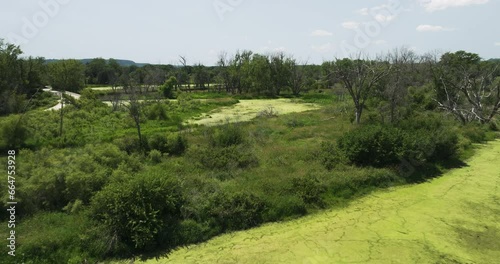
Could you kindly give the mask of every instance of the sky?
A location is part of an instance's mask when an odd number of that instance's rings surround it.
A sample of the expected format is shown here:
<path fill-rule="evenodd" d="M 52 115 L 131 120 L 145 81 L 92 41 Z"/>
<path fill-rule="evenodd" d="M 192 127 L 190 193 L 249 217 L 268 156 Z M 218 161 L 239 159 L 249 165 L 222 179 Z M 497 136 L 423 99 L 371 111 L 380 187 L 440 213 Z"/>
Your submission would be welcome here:
<path fill-rule="evenodd" d="M 30 0 L 17 1 L 0 0 L 0 38 L 20 46 L 26 56 L 40 56 L 48 59 L 91 58 L 97 57 L 133 60 L 137 62 L 157 64 L 178 64 L 179 56 L 186 56 L 188 64 L 214 65 L 220 53 L 224 51 L 231 55 L 240 50 L 250 50 L 257 53 L 266 54 L 282 51 L 305 63 L 316 64 L 361 53 L 370 55 L 379 54 L 404 46 L 422 54 L 429 52 L 452 52 L 460 50 L 477 53 L 484 59 L 500 58 L 500 0 L 353 0 L 349 1 L 315 0 L 152 0 Z"/>

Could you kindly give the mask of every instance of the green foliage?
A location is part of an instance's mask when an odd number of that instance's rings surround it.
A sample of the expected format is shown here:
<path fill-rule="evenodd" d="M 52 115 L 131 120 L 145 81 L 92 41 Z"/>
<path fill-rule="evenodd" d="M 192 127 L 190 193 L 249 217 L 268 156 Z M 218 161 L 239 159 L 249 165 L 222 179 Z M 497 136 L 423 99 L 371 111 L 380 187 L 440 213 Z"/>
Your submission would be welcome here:
<path fill-rule="evenodd" d="M 42 213 L 24 221 L 18 228 L 20 234 L 29 232 L 30 236 L 24 236 L 22 240 L 22 245 L 16 252 L 16 256 L 20 263 L 38 264 L 65 263 L 82 263 L 85 259 L 90 260 L 94 259 L 85 250 L 84 245 L 87 241 L 82 237 L 88 225 L 84 218 L 79 215 L 69 215 L 62 213 Z M 96 239 L 93 243 L 99 243 Z"/>
<path fill-rule="evenodd" d="M 12 116 L 7 119 L 0 121 L 0 137 L 1 139 L 0 144 L 0 148 L 7 148 L 14 149 L 19 148 L 25 145 L 25 142 L 29 136 L 29 132 L 26 126 L 25 122 L 22 118 L 22 116 Z"/>
<path fill-rule="evenodd" d="M 96 194 L 92 200 L 91 209 L 92 214 L 101 222 L 113 231 L 118 237 L 119 241 L 123 241 L 130 249 L 134 251 L 139 250 L 152 249 L 160 243 L 164 243 L 168 245 L 168 241 L 156 241 L 160 234 L 165 233 L 173 233 L 180 218 L 180 210 L 183 200 L 179 187 L 179 183 L 174 178 L 158 170 L 150 170 L 135 176 L 127 181 L 112 183 Z"/>
<path fill-rule="evenodd" d="M 150 120 L 166 120 L 168 119 L 167 108 L 164 104 L 160 103 L 154 103 L 154 104 L 147 106 L 144 111 L 145 111 L 147 119 Z"/>
<path fill-rule="evenodd" d="M 149 160 L 155 164 L 157 164 L 161 162 L 162 157 L 162 153 L 159 151 L 155 149 L 154 149 L 150 151 L 148 155 Z"/>
<path fill-rule="evenodd" d="M 260 198 L 252 194 L 241 192 L 224 192 L 224 191 L 216 194 L 210 198 L 209 206 L 206 210 L 206 214 L 212 219 L 214 225 L 216 225 L 222 232 L 245 229 L 257 226 L 263 222 L 262 216 L 266 208 L 264 201 Z"/>
<path fill-rule="evenodd" d="M 179 244 L 186 244 L 186 245 L 198 243 L 205 241 L 211 237 L 211 236 L 215 235 L 210 227 L 206 224 L 201 224 L 192 219 L 188 219 L 181 222 L 178 227 L 177 233 L 177 237 L 179 241 Z M 171 239 L 170 237 L 166 239 Z"/>
<path fill-rule="evenodd" d="M 245 140 L 245 136 L 244 132 L 241 127 L 237 124 L 231 124 L 230 123 L 214 128 L 209 129 L 206 133 L 209 133 L 209 141 L 212 147 L 228 147 L 242 144 Z"/>
<path fill-rule="evenodd" d="M 35 152 L 23 149 L 19 153 L 19 163 L 24 166 L 19 167 L 18 173 L 22 173 L 23 179 L 16 187 L 19 192 L 17 197 L 21 202 L 17 214 L 22 215 L 30 215 L 42 211 L 59 211 L 65 209 L 69 211 L 73 210 L 78 211 L 74 204 L 81 203 L 86 206 L 93 195 L 107 184 L 113 172 L 120 168 L 130 168 L 130 171 L 137 171 L 137 166 L 132 158 L 121 152 L 116 146 L 109 144 L 94 145 L 83 148 L 76 151 L 51 149 L 42 149 Z"/>
<path fill-rule="evenodd" d="M 369 166 L 382 167 L 390 165 L 395 165 L 399 163 L 400 159 L 403 155 L 405 136 L 399 129 L 391 127 L 377 126 L 365 126 L 348 133 L 339 139 L 338 144 L 339 149 L 345 152 L 346 157 L 353 163 L 362 166 Z"/>
<path fill-rule="evenodd" d="M 204 168 L 211 169 L 228 170 L 240 168 L 247 168 L 254 167 L 258 165 L 258 160 L 254 153 L 249 149 L 245 146 L 229 146 L 227 147 L 210 147 L 198 149 L 196 148 L 191 149 L 189 155 L 192 159 L 198 161 Z"/>
<path fill-rule="evenodd" d="M 272 221 L 279 221 L 294 217 L 306 215 L 307 211 L 306 205 L 303 198 L 296 195 L 281 194 L 281 195 L 275 197 L 273 196 L 267 198 L 266 204 L 269 206 L 263 216 L 265 222 Z"/>
<path fill-rule="evenodd" d="M 166 135 L 159 134 L 155 134 L 149 137 L 148 142 L 149 148 L 152 150 L 157 150 L 163 153 L 178 156 L 183 154 L 187 148 L 187 139 L 179 133 L 174 133 Z"/>
<path fill-rule="evenodd" d="M 308 204 L 312 204 L 322 206 L 324 205 L 321 195 L 326 192 L 327 188 L 315 177 L 311 175 L 305 177 L 295 178 L 292 179 L 292 189 L 304 202 Z"/>
<path fill-rule="evenodd" d="M 159 88 L 160 91 L 165 98 L 172 98 L 174 97 L 173 92 L 174 88 L 176 87 L 178 83 L 176 78 L 172 76 L 161 86 Z"/>
<path fill-rule="evenodd" d="M 315 153 L 315 157 L 314 158 L 319 160 L 325 167 L 326 169 L 331 170 L 338 166 L 346 163 L 347 161 L 344 152 L 342 152 L 336 144 L 329 142 L 322 142 L 320 148 L 319 152 Z"/>
<path fill-rule="evenodd" d="M 76 60 L 62 60 L 50 63 L 48 66 L 51 84 L 54 89 L 61 91 L 65 91 L 78 92 L 84 88 L 85 77 L 84 72 L 84 67 L 82 63 Z"/>
<path fill-rule="evenodd" d="M 357 165 L 363 166 L 386 167 L 400 164 L 405 161 L 412 161 L 416 167 L 427 162 L 439 162 L 451 160 L 457 157 L 458 153 L 458 136 L 447 127 L 442 125 L 439 120 L 430 118 L 429 120 L 418 123 L 418 119 L 401 124 L 402 129 L 396 127 L 381 125 L 373 125 L 365 126 L 348 133 L 339 139 L 338 144 L 339 149 L 343 151 L 349 161 Z"/>
<path fill-rule="evenodd" d="M 357 169 L 333 173 L 328 186 L 328 191 L 337 199 L 350 199 L 356 196 L 362 195 L 378 187 L 387 187 L 402 183 L 404 180 L 394 171 L 389 169 L 369 168 L 365 168 L 361 169 Z"/>

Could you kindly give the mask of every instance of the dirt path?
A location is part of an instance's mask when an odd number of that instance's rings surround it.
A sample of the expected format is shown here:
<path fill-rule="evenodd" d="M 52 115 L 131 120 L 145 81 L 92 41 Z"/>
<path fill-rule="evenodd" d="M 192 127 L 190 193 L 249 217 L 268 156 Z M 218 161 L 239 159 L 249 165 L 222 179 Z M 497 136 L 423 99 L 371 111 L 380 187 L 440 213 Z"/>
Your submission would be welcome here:
<path fill-rule="evenodd" d="M 468 162 L 469 166 L 454 170 L 439 178 L 424 184 L 395 188 L 385 191 L 380 191 L 356 201 L 344 209 L 332 210 L 285 223 L 269 224 L 259 228 L 218 237 L 206 243 L 181 249 L 170 255 L 168 259 L 152 260 L 146 263 L 489 263 L 499 263 L 500 253 L 500 141 L 495 141 L 485 146 Z"/>
<path fill-rule="evenodd" d="M 60 102 L 56 105 L 50 108 L 45 110 L 45 111 L 49 111 L 52 110 L 57 111 L 61 109 L 62 107 L 61 100 L 58 101 Z M 80 99 L 81 95 L 79 94 L 66 91 L 65 94 L 70 96 L 78 100 Z M 46 90 L 49 92 L 53 93 L 58 96 L 61 97 L 61 93 L 60 91 L 50 90 Z"/>

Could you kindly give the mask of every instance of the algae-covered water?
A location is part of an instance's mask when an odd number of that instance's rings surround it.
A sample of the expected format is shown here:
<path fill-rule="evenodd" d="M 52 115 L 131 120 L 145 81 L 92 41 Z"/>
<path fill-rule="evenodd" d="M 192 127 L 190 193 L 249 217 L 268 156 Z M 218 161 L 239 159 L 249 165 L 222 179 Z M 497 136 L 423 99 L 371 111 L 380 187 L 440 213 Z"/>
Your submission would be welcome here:
<path fill-rule="evenodd" d="M 308 103 L 299 103 L 289 99 L 257 99 L 253 100 L 240 100 L 239 103 L 229 107 L 223 107 L 215 110 L 210 113 L 206 113 L 202 117 L 188 121 L 187 123 L 210 126 L 219 125 L 228 122 L 242 122 L 249 121 L 257 116 L 261 113 L 267 111 L 279 115 L 302 112 L 320 108 L 317 105 Z"/>
<path fill-rule="evenodd" d="M 465 167 L 451 171 L 444 176 L 422 184 L 395 188 L 377 192 L 351 203 L 348 207 L 341 209 L 334 209 L 289 222 L 268 224 L 259 228 L 220 236 L 202 244 L 176 250 L 166 258 L 146 262 L 149 263 L 398 263 L 500 263 L 500 141 L 495 141 L 481 148 Z"/>

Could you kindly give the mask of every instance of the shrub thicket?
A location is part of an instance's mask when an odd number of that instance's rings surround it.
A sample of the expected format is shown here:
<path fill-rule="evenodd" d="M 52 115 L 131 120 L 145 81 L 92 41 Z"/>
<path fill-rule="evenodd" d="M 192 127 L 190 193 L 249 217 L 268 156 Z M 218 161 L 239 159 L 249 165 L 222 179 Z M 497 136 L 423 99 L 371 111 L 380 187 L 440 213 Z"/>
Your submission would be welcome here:
<path fill-rule="evenodd" d="M 128 249 L 132 251 L 149 249 L 153 249 L 157 246 L 164 243 L 168 245 L 169 241 L 158 241 L 158 238 L 166 233 L 173 234 L 180 218 L 180 209 L 183 203 L 183 199 L 181 193 L 179 184 L 175 178 L 165 174 L 160 171 L 150 171 L 135 176 L 128 181 L 111 183 L 93 197 L 91 207 L 91 211 L 94 216 L 116 234 L 118 239 L 128 246 Z"/>

